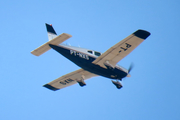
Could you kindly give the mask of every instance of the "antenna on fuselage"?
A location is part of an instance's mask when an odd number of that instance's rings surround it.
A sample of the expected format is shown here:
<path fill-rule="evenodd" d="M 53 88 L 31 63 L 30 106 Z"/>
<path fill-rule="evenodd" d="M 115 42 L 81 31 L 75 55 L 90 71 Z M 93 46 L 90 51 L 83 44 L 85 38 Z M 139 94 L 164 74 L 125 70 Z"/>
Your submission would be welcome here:
<path fill-rule="evenodd" d="M 72 44 L 68 43 L 69 46 L 72 46 L 70 45 Z"/>
<path fill-rule="evenodd" d="M 68 46 L 71 46 L 71 44 L 69 43 L 64 43 Z"/>

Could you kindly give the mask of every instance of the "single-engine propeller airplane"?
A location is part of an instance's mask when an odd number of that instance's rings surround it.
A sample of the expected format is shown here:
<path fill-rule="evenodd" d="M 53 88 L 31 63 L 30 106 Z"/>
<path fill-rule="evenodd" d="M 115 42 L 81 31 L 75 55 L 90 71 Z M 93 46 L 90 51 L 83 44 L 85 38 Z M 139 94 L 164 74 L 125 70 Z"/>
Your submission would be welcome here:
<path fill-rule="evenodd" d="M 60 77 L 53 81 L 43 86 L 47 88 L 54 91 L 58 90 L 77 83 L 81 86 L 85 86 L 87 84 L 83 81 L 92 77 L 99 76 L 103 76 L 107 78 L 113 79 L 112 82 L 118 89 L 122 88 L 122 84 L 118 81 L 122 81 L 122 79 L 126 77 L 130 77 L 130 72 L 132 68 L 132 65 L 128 70 L 116 64 L 125 57 L 131 52 L 151 34 L 147 31 L 139 29 L 127 37 L 110 48 L 105 52 L 103 53 L 98 52 L 93 50 L 76 47 L 66 45 L 61 43 L 73 36 L 69 35 L 71 34 L 63 33 L 57 37 L 57 35 L 52 25 L 46 24 L 46 25 L 48 36 L 49 41 L 31 52 L 34 56 L 39 56 L 52 48 L 58 52 L 80 67 L 82 68 L 80 69 L 72 72 Z"/>

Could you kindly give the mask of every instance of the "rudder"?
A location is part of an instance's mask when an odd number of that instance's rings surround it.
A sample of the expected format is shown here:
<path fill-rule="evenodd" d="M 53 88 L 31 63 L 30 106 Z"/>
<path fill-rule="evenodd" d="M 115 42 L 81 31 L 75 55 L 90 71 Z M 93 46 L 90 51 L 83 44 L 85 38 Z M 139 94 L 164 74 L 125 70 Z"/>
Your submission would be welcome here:
<path fill-rule="evenodd" d="M 45 23 L 48 35 L 48 37 L 49 41 L 57 37 L 57 34 L 54 29 L 52 25 L 53 24 L 49 24 Z"/>

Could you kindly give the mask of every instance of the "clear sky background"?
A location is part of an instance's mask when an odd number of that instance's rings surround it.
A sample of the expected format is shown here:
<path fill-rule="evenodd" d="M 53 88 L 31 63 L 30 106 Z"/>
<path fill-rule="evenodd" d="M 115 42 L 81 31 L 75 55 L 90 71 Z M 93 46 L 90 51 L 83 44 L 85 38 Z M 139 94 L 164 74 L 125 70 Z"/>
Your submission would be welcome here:
<path fill-rule="evenodd" d="M 1 22 L 0 33 L 0 57 L 0 120 L 121 120 L 180 120 L 180 82 L 179 71 L 180 63 L 179 59 L 180 45 L 180 13 L 179 0 L 166 0 L 162 1 L 152 0 L 127 0 L 123 1 L 117 0 L 92 0 L 88 1 L 80 0 L 59 0 L 54 1 L 42 0 L 32 0 L 28 1 L 20 0 L 0 0 L 0 7 Z M 135 66 L 131 73 L 131 78 L 122 79 L 123 88 L 119 90 L 111 83 L 111 80 L 103 77 L 97 77 L 86 80 L 86 87 L 81 87 L 77 84 L 55 92 L 41 86 L 63 75 L 80 68 L 52 49 L 39 57 L 34 56 L 29 52 L 48 41 L 45 23 L 52 24 L 58 34 L 65 32 L 74 36 L 65 42 L 65 43 L 86 48 L 103 52 L 138 29 L 143 29 L 151 32 L 151 36 L 144 41 L 141 45 L 125 58 L 118 63 L 126 68 L 133 62 Z"/>

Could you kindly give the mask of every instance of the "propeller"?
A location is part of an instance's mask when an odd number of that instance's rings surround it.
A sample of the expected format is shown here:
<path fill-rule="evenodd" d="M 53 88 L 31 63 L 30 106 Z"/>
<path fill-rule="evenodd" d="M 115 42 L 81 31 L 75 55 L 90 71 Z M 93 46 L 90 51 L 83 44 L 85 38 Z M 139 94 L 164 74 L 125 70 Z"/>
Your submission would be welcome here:
<path fill-rule="evenodd" d="M 130 73 L 130 72 L 134 66 L 134 64 L 132 62 L 128 70 L 128 73 Z"/>
<path fill-rule="evenodd" d="M 132 75 L 129 74 L 133 68 L 135 66 L 133 65 L 135 64 L 131 63 L 130 67 L 129 67 L 127 76 L 125 77 L 130 77 Z"/>
<path fill-rule="evenodd" d="M 123 86 L 122 85 L 118 80 L 114 81 L 112 79 L 112 83 L 119 89 L 121 89 Z M 132 62 L 129 67 L 127 76 L 124 78 L 125 81 L 126 77 L 130 77 L 130 74 L 129 74 L 133 68 L 134 66 L 134 64 Z M 119 80 L 122 81 L 122 79 Z"/>

